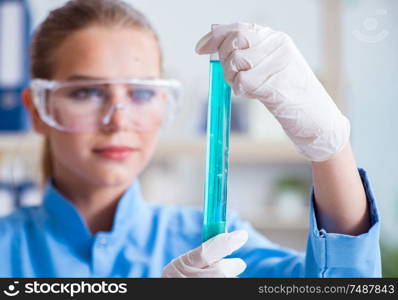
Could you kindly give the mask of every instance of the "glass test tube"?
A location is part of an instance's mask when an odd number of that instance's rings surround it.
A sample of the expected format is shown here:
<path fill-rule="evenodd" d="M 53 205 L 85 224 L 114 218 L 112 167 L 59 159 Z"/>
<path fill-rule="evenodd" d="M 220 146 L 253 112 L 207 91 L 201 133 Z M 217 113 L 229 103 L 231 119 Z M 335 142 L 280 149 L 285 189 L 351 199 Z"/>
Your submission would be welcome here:
<path fill-rule="evenodd" d="M 206 169 L 204 200 L 203 242 L 218 234 L 225 232 L 226 228 L 227 183 L 228 173 L 229 138 L 230 132 L 231 99 L 231 89 L 224 79 L 224 74 L 223 69 L 218 57 L 218 53 L 215 53 L 210 56 L 210 70 L 207 127 L 207 146 Z"/>

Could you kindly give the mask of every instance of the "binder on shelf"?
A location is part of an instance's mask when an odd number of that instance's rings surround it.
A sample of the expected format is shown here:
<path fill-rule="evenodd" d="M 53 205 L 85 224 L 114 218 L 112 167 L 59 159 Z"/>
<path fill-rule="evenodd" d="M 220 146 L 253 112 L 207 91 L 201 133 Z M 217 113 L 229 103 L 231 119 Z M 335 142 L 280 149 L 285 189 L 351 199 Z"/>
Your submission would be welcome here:
<path fill-rule="evenodd" d="M 28 51 L 29 45 L 31 20 L 26 0 L 0 0 L 0 132 L 17 132 L 26 131 L 29 127 L 29 122 L 26 110 L 23 106 L 21 99 L 21 93 L 28 83 L 29 78 L 28 69 Z"/>

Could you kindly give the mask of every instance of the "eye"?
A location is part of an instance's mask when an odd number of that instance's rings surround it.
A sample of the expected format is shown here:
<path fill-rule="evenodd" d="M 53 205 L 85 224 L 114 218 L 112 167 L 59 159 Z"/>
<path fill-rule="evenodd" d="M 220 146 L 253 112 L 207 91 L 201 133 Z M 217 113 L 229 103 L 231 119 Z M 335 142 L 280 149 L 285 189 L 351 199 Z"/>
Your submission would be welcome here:
<path fill-rule="evenodd" d="M 133 101 L 139 104 L 145 104 L 151 102 L 156 93 L 153 89 L 147 88 L 135 88 L 134 90 L 130 91 L 130 96 Z"/>
<path fill-rule="evenodd" d="M 83 88 L 78 88 L 71 90 L 68 94 L 69 98 L 73 99 L 74 100 L 87 100 L 95 98 L 100 99 L 101 99 L 105 96 L 105 92 L 100 88 L 96 87 L 81 87 Z"/>

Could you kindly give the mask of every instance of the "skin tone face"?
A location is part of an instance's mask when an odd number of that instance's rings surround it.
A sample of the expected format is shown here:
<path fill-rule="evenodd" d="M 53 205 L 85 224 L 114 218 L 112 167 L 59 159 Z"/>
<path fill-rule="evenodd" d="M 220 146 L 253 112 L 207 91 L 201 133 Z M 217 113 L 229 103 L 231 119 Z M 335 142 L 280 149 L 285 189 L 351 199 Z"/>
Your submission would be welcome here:
<path fill-rule="evenodd" d="M 148 132 L 140 132 L 130 128 L 129 118 L 123 110 L 117 110 L 113 113 L 110 123 L 94 132 L 81 133 L 60 131 L 48 126 L 41 121 L 33 106 L 30 93 L 27 89 L 24 93 L 24 101 L 31 114 L 34 126 L 37 131 L 49 138 L 54 169 L 54 178 L 57 188 L 80 209 L 92 231 L 110 229 L 114 210 L 117 200 L 148 163 L 155 149 L 160 127 Z M 154 78 L 160 78 L 160 60 L 158 44 L 152 34 L 135 28 L 107 28 L 100 26 L 93 26 L 74 33 L 64 40 L 54 54 L 54 71 L 52 79 L 62 81 L 81 78 L 86 79 Z M 135 149 L 124 159 L 114 159 L 98 154 L 97 150 L 111 146 L 128 147 Z M 123 102 L 123 93 L 118 93 L 116 88 L 113 98 L 115 102 Z M 97 222 L 98 218 L 102 220 L 101 224 Z M 108 222 L 103 221 L 108 218 Z"/>

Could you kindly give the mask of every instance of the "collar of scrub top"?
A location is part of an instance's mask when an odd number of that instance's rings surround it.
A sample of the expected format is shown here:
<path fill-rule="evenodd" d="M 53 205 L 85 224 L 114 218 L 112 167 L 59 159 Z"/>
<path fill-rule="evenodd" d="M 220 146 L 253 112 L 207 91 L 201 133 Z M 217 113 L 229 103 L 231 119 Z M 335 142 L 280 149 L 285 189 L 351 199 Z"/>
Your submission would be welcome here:
<path fill-rule="evenodd" d="M 142 197 L 140 183 L 137 178 L 122 196 L 117 205 L 111 231 L 107 232 L 100 231 L 94 235 L 90 232 L 84 219 L 74 204 L 65 198 L 57 189 L 51 179 L 45 188 L 43 203 L 48 215 L 52 229 L 56 231 L 56 235 L 62 239 L 68 239 L 67 243 L 71 243 L 79 247 L 90 247 L 96 238 L 105 238 L 110 241 L 112 245 L 117 245 L 118 242 L 123 243 L 128 232 L 134 233 L 135 230 L 137 233 L 142 230 L 142 226 L 146 226 L 149 214 L 148 206 Z"/>

